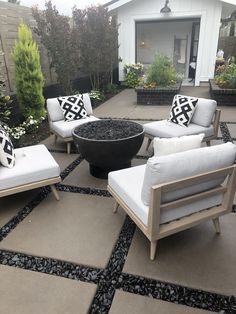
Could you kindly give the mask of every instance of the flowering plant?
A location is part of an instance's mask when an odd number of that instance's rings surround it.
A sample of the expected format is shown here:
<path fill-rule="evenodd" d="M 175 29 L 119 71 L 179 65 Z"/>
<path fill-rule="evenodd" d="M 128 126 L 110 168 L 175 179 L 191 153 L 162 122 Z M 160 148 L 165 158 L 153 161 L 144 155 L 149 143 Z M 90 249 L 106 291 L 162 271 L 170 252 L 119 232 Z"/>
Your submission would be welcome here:
<path fill-rule="evenodd" d="M 135 63 L 137 64 L 125 64 L 124 68 L 125 80 L 125 85 L 130 88 L 133 88 L 139 85 L 141 78 L 143 74 L 144 68 L 143 64 L 139 63 Z"/>

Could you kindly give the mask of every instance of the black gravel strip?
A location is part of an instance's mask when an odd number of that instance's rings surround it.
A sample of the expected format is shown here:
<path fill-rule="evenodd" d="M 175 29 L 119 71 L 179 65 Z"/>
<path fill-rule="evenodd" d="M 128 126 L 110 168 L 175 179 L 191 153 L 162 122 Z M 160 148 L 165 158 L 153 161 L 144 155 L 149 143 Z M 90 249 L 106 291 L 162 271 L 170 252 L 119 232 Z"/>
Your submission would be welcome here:
<path fill-rule="evenodd" d="M 60 175 L 61 175 L 62 180 L 64 180 L 76 167 L 80 164 L 83 159 L 82 155 L 81 157 L 80 155 L 77 159 L 76 157 L 76 160 L 71 163 L 67 168 L 66 166 L 66 169 L 62 171 Z"/>
<path fill-rule="evenodd" d="M 40 204 L 42 200 L 46 198 L 46 196 L 50 193 L 50 189 L 48 188 L 41 188 L 41 192 L 32 200 L 22 209 L 18 212 L 16 216 L 15 216 L 7 223 L 0 229 L 0 241 L 2 241 L 17 225 L 27 217 L 36 206 Z"/>
<path fill-rule="evenodd" d="M 162 300 L 173 303 L 180 304 L 192 307 L 215 312 L 232 313 L 236 313 L 236 296 L 226 296 L 208 292 L 185 287 L 173 284 L 145 278 L 132 275 L 124 273 L 122 273 L 119 278 L 117 288 L 127 292 L 140 295 Z"/>
<path fill-rule="evenodd" d="M 226 123 L 224 122 L 220 122 L 220 127 L 224 143 L 225 142 L 233 142 L 233 140 L 231 136 L 228 128 Z"/>
<path fill-rule="evenodd" d="M 91 283 L 98 284 L 103 273 L 102 269 L 95 268 L 82 266 L 71 263 L 49 258 L 39 257 L 19 253 L 0 250 L 0 264 L 9 266 L 13 266 L 19 268 L 38 272 L 66 278 L 74 280 L 77 280 Z"/>
<path fill-rule="evenodd" d="M 90 314 L 100 313 L 104 314 L 109 312 L 113 299 L 115 292 L 115 288 L 118 284 L 119 279 L 132 241 L 135 230 L 135 225 L 127 215 L 118 239 L 112 252 L 112 254 L 107 266 L 104 271 L 103 275 L 99 283 L 98 288 L 96 293 L 92 304 L 89 311 Z"/>
<path fill-rule="evenodd" d="M 92 195 L 107 197 L 111 197 L 110 193 L 107 190 L 97 189 L 98 188 L 82 187 L 73 186 L 69 185 L 59 184 L 58 183 L 57 188 L 59 191 L 68 192 L 83 194 Z"/>

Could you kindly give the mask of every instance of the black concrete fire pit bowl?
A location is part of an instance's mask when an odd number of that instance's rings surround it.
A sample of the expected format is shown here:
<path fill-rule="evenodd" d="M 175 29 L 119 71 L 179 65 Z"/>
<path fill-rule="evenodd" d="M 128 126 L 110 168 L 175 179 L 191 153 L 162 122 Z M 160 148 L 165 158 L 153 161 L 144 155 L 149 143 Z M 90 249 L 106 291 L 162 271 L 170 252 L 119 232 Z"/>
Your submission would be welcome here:
<path fill-rule="evenodd" d="M 120 120 L 105 119 L 86 123 L 75 128 L 73 132 L 73 136 L 75 144 L 80 154 L 89 162 L 90 168 L 90 173 L 97 178 L 107 178 L 110 171 L 126 168 L 131 166 L 131 160 L 139 150 L 142 144 L 144 136 L 144 130 L 142 125 L 132 121 Z"/>

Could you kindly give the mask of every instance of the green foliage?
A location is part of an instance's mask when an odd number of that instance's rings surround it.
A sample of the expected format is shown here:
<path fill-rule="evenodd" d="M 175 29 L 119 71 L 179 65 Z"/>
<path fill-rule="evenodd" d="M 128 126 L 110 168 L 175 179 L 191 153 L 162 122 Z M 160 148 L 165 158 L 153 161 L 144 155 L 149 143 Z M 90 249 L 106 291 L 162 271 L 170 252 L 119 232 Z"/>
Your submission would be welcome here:
<path fill-rule="evenodd" d="M 118 45 L 118 26 L 116 20 L 104 6 L 92 6 L 82 10 L 75 8 L 73 10 L 73 19 L 74 23 L 73 36 L 74 40 L 73 41 L 74 46 L 79 53 L 77 54 L 82 72 L 89 74 L 91 83 L 93 89 L 100 89 L 102 83 L 112 83 L 112 73 L 114 66 L 118 61 L 117 51 Z"/>
<path fill-rule="evenodd" d="M 37 44 L 33 41 L 32 37 L 32 33 L 30 29 L 24 24 L 20 24 L 18 31 L 18 40 L 15 44 L 12 54 L 15 66 L 15 73 L 17 96 L 21 113 L 27 120 L 27 117 L 32 116 L 37 119 L 43 116 L 44 117 L 46 113 L 44 108 L 43 85 L 43 77 L 41 69 L 39 53 Z"/>
<path fill-rule="evenodd" d="M 105 100 L 105 96 L 103 91 L 99 90 L 91 90 L 89 94 L 90 98 L 93 100 L 97 101 L 101 101 Z"/>
<path fill-rule="evenodd" d="M 236 87 L 236 65 L 235 63 L 231 63 L 225 66 L 223 71 L 219 71 L 215 72 L 218 74 L 215 77 L 216 84 L 220 86 L 218 87 L 224 88 L 228 88 L 235 89 Z"/>
<path fill-rule="evenodd" d="M 108 83 L 105 87 L 105 93 L 117 94 L 116 93 L 118 92 L 118 86 L 115 84 Z"/>
<path fill-rule="evenodd" d="M 140 63 L 136 63 L 138 64 L 126 64 L 124 67 L 124 71 L 125 77 L 124 82 L 125 86 L 130 88 L 134 88 L 139 85 L 140 81 L 141 81 L 141 77 L 143 74 L 143 65 Z"/>
<path fill-rule="evenodd" d="M 158 87 L 159 86 L 162 87 L 166 87 L 172 85 L 176 83 L 176 72 L 172 63 L 168 57 L 164 55 L 160 54 L 156 54 L 155 57 L 153 64 L 150 66 L 147 72 L 147 84 L 156 83 Z"/>
<path fill-rule="evenodd" d="M 53 6 L 51 1 L 46 1 L 45 5 L 46 9 L 42 11 L 36 8 L 32 8 L 32 13 L 37 23 L 37 27 L 36 32 L 41 38 L 41 40 L 45 47 L 47 48 L 49 56 L 51 60 L 51 65 L 55 70 L 57 77 L 58 82 L 61 84 L 64 94 L 70 95 L 72 92 L 72 86 L 71 81 L 74 77 L 76 72 L 78 69 L 78 51 L 76 51 L 76 47 L 72 40 L 72 31 L 69 22 L 69 18 L 63 15 L 60 15 L 55 6 Z"/>

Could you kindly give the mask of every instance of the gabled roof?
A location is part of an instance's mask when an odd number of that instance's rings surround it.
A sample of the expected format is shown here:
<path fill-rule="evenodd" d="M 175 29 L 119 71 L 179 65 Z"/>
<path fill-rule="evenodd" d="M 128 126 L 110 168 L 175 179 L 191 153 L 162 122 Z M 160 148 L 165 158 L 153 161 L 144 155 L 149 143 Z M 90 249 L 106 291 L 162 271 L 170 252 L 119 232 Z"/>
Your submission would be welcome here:
<path fill-rule="evenodd" d="M 104 6 L 109 7 L 109 10 L 113 10 L 121 6 L 133 1 L 134 0 L 111 0 L 111 1 L 105 4 Z M 234 5 L 236 5 L 236 0 L 219 0 L 219 1 L 227 3 Z"/>

